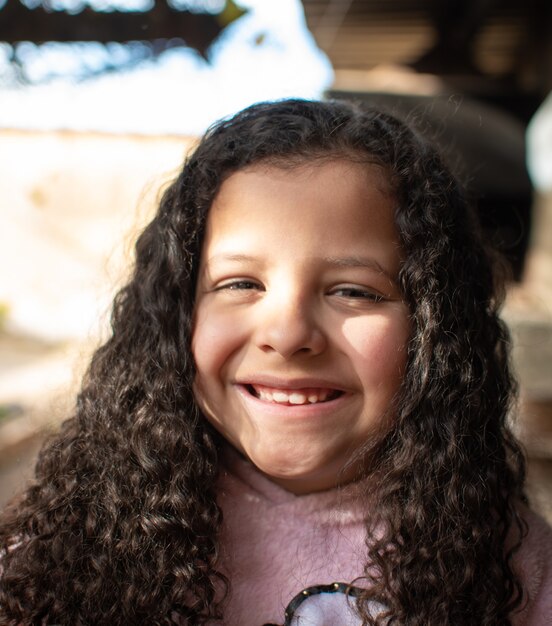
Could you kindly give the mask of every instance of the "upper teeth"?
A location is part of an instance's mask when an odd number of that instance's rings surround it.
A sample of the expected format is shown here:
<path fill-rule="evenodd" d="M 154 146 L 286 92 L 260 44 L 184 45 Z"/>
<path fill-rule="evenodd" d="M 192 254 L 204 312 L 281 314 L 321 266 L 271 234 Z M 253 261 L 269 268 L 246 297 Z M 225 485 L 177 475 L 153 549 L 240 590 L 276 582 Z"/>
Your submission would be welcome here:
<path fill-rule="evenodd" d="M 309 403 L 313 404 L 319 402 L 324 402 L 332 391 L 328 389 L 312 389 L 300 391 L 300 390 L 287 391 L 279 389 L 272 389 L 255 386 L 255 390 L 259 398 L 265 401 L 286 404 L 300 405 Z"/>

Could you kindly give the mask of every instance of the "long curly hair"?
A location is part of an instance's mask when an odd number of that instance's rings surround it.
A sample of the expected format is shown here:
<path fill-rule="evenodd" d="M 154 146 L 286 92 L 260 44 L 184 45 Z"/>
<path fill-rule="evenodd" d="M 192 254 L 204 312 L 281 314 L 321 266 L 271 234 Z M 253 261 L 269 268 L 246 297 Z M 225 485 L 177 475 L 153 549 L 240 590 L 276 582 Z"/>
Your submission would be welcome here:
<path fill-rule="evenodd" d="M 399 282 L 412 319 L 407 362 L 393 426 L 374 443 L 365 473 L 376 473 L 378 510 L 369 519 L 365 576 L 371 583 L 357 601 L 365 624 L 383 623 L 410 626 L 505 626 L 525 597 L 511 558 L 523 539 L 524 524 L 517 510 L 523 500 L 524 460 L 506 424 L 515 390 L 508 363 L 509 336 L 497 313 L 503 293 L 468 201 L 432 146 L 410 127 L 383 112 L 363 110 L 347 103 L 288 100 L 255 105 L 210 128 L 164 195 L 157 214 L 138 239 L 133 277 L 114 299 L 111 336 L 92 358 L 73 415 L 40 453 L 33 484 L 6 509 L 1 520 L 0 624 L 197 624 L 221 620 L 228 581 L 217 569 L 218 533 L 222 516 L 215 498 L 221 441 L 200 413 L 193 396 L 194 364 L 190 349 L 195 288 L 206 217 L 222 181 L 237 170 L 260 161 L 287 167 L 317 158 L 348 158 L 381 165 L 388 173 L 396 199 L 396 222 L 404 256 Z M 366 607 L 374 597 L 387 607 L 386 616 L 370 616 Z"/>

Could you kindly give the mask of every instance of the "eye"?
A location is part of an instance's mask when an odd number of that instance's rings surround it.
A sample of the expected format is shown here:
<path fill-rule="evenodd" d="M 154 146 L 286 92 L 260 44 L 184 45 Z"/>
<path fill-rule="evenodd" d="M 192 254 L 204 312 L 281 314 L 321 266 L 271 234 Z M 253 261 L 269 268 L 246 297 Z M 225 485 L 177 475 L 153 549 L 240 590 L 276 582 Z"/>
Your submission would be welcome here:
<path fill-rule="evenodd" d="M 351 285 L 346 285 L 342 286 L 338 286 L 331 290 L 330 295 L 334 295 L 342 298 L 356 300 L 365 300 L 371 302 L 380 302 L 384 300 L 384 296 L 374 290 L 368 289 L 363 287 Z"/>
<path fill-rule="evenodd" d="M 258 283 L 254 281 L 246 279 L 232 279 L 234 280 L 227 281 L 219 285 L 215 289 L 215 291 L 220 291 L 227 290 L 231 291 L 262 290 L 262 286 Z"/>

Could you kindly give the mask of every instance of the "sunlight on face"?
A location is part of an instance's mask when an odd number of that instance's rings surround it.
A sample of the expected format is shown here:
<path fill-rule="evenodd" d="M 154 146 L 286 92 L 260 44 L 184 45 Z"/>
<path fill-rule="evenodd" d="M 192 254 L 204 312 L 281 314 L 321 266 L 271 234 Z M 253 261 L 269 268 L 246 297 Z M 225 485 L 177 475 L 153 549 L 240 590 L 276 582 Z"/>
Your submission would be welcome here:
<path fill-rule="evenodd" d="M 351 454 L 379 429 L 402 380 L 410 321 L 396 281 L 401 259 L 393 218 L 394 201 L 381 168 L 338 160 L 286 170 L 268 166 L 249 167 L 230 176 L 223 184 L 210 210 L 200 269 L 192 346 L 197 366 L 196 397 L 208 420 L 241 452 L 273 480 L 296 494 L 332 488 Z M 352 467 L 345 479 L 355 475 Z"/>

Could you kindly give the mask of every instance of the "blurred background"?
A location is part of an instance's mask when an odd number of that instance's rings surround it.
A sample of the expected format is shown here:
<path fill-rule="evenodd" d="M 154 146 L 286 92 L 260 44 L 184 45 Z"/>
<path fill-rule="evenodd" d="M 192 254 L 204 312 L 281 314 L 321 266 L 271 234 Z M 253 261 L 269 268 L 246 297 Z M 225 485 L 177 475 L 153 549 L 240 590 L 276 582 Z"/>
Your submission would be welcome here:
<path fill-rule="evenodd" d="M 482 225 L 508 260 L 511 275 L 504 315 L 512 331 L 514 363 L 521 384 L 520 415 L 514 424 L 529 456 L 529 492 L 535 507 L 552 521 L 552 95 L 552 4 L 547 0 L 151 0 L 0 0 L 0 506 L 29 479 L 40 443 L 71 411 L 79 381 L 91 353 L 108 333 L 109 303 L 128 272 L 134 238 L 152 215 L 163 187 L 170 181 L 197 138 L 212 122 L 257 101 L 285 97 L 340 97 L 384 108 L 410 121 L 436 140 L 478 204 Z"/>

